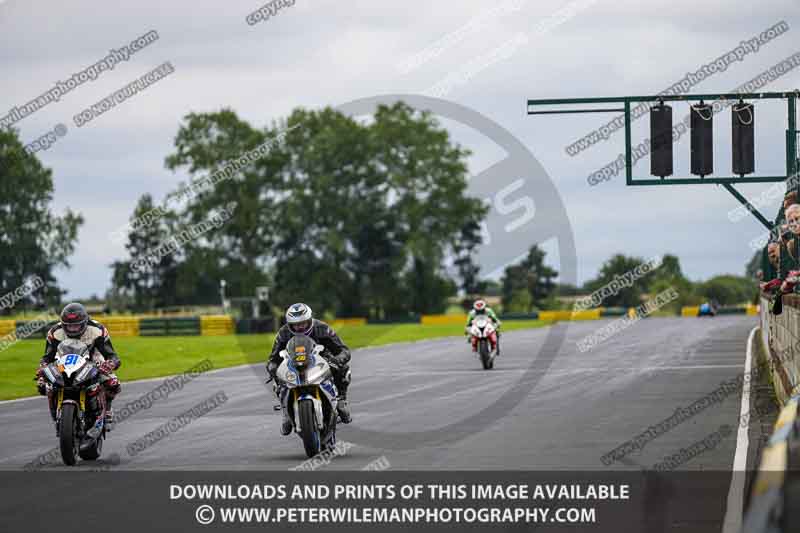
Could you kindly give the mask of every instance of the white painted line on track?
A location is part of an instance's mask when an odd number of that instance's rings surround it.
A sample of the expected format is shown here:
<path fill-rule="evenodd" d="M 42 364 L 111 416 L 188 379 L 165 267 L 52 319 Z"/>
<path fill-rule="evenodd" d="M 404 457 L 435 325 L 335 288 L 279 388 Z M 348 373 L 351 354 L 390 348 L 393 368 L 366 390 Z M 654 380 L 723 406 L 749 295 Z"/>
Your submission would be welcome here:
<path fill-rule="evenodd" d="M 748 423 L 744 428 L 741 424 L 737 424 L 738 428 L 736 448 L 733 464 L 731 482 L 728 495 L 725 516 L 722 533 L 738 533 L 741 528 L 743 509 L 745 477 L 745 472 L 747 464 L 747 454 L 749 443 L 749 416 Z M 742 395 L 739 421 L 748 415 L 750 408 L 750 394 L 751 380 L 743 380 Z M 752 347 L 754 336 L 759 327 L 755 326 L 748 335 L 744 374 L 750 375 L 752 364 Z"/>

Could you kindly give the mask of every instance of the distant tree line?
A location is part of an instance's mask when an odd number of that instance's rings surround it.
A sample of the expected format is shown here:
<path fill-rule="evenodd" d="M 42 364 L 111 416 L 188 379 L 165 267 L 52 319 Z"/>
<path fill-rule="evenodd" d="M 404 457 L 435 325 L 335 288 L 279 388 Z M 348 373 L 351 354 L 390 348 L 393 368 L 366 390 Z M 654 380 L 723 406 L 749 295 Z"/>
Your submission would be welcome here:
<path fill-rule="evenodd" d="M 526 312 L 542 309 L 569 309 L 576 297 L 590 295 L 624 277 L 646 263 L 644 258 L 615 254 L 602 264 L 597 275 L 579 287 L 554 283 L 558 273 L 543 264 L 544 253 L 535 246 L 530 249 L 527 258 L 518 264 L 507 267 L 501 280 L 503 310 L 507 312 Z M 755 272 L 759 253 L 747 264 L 745 276 L 729 275 L 719 275 L 702 282 L 692 282 L 683 274 L 678 257 L 667 254 L 657 260 L 652 270 L 603 298 L 600 307 L 637 307 L 644 300 L 669 288 L 675 289 L 679 297 L 662 310 L 669 312 L 678 312 L 682 306 L 694 305 L 713 300 L 722 305 L 736 305 L 752 301 L 757 291 Z"/>
<path fill-rule="evenodd" d="M 468 151 L 452 143 L 448 134 L 431 115 L 401 104 L 380 107 L 370 122 L 360 122 L 330 108 L 317 111 L 297 109 L 282 123 L 258 130 L 229 110 L 188 115 L 177 133 L 174 152 L 166 158 L 167 168 L 186 171 L 194 180 L 217 173 L 243 154 L 272 139 L 278 139 L 263 156 L 237 170 L 231 179 L 225 179 L 190 196 L 182 208 L 170 208 L 157 221 L 130 233 L 126 247 L 129 257 L 113 264 L 113 281 L 109 295 L 114 302 L 139 309 L 177 305 L 218 303 L 218 280 L 227 279 L 229 294 L 252 295 L 259 284 L 272 286 L 272 299 L 280 306 L 302 299 L 314 308 L 341 316 L 363 316 L 386 319 L 445 310 L 447 299 L 460 289 L 475 291 L 479 270 L 474 258 L 481 241 L 479 227 L 488 210 L 480 200 L 466 196 Z M 132 269 L 135 263 L 180 230 L 199 223 L 224 206 L 234 206 L 231 220 L 185 245 L 147 269 Z M 141 197 L 131 218 L 132 222 L 159 207 L 148 194 Z M 447 259 L 455 265 L 455 275 L 447 274 Z"/>
<path fill-rule="evenodd" d="M 127 257 L 113 262 L 111 286 L 105 298 L 112 310 L 141 311 L 178 306 L 219 304 L 219 282 L 226 279 L 228 295 L 254 295 L 257 286 L 268 285 L 276 307 L 302 299 L 321 313 L 387 319 L 445 311 L 453 296 L 461 293 L 465 307 L 476 297 L 498 296 L 506 313 L 570 307 L 569 299 L 589 294 L 644 263 L 644 258 L 616 254 L 603 263 L 596 277 L 579 287 L 558 284 L 558 272 L 546 263 L 545 251 L 534 245 L 519 262 L 506 266 L 500 280 L 485 279 L 475 261 L 487 208 L 480 200 L 466 196 L 469 152 L 451 141 L 448 132 L 430 115 L 401 103 L 380 107 L 370 121 L 359 121 L 330 108 L 314 111 L 296 109 L 283 121 L 258 129 L 228 110 L 189 114 L 179 128 L 166 167 L 187 173 L 192 179 L 159 203 L 149 194 L 141 195 L 130 217 L 131 229 L 124 235 Z M 56 306 L 65 292 L 55 282 L 54 270 L 69 267 L 82 217 L 68 209 L 58 216 L 52 210 L 53 183 L 50 170 L 43 167 L 35 155 L 26 153 L 15 129 L 0 130 L 0 242 L 7 253 L 0 255 L 0 296 L 13 291 L 35 275 L 45 284 L 18 303 L 21 308 Z M 672 310 L 713 299 L 724 305 L 750 301 L 756 292 L 757 255 L 747 264 L 747 277 L 724 275 L 693 283 L 683 275 L 677 256 L 665 255 L 657 269 L 602 301 L 604 307 L 634 307 L 648 296 L 672 286 L 681 297 L 671 304 Z M 270 148 L 249 161 L 241 157 L 266 143 Z M 197 183 L 210 176 L 224 176 L 210 186 L 196 187 Z M 221 210 L 231 214 L 221 223 L 208 223 Z M 177 236 L 192 235 L 174 247 Z M 111 235 L 116 228 L 99 228 Z"/>

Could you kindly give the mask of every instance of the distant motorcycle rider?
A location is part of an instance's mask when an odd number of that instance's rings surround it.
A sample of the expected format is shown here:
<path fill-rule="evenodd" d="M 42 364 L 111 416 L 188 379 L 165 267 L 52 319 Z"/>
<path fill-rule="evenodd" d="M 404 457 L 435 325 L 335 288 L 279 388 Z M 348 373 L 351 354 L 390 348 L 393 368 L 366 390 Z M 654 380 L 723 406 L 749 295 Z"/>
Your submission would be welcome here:
<path fill-rule="evenodd" d="M 44 368 L 55 361 L 55 357 L 60 343 L 68 338 L 73 339 L 78 339 L 90 347 L 93 362 L 97 365 L 100 372 L 100 382 L 105 392 L 107 407 L 106 423 L 110 426 L 114 423 L 113 412 L 111 406 L 113 400 L 122 388 L 117 376 L 113 373 L 120 367 L 121 362 L 112 345 L 108 329 L 100 323 L 90 318 L 84 306 L 79 303 L 70 303 L 63 308 L 60 317 L 60 322 L 48 331 L 47 336 L 45 353 L 41 360 L 36 374 L 37 384 L 37 389 L 40 395 L 47 394 L 51 413 L 54 420 L 56 415 L 55 399 L 52 393 L 47 391 L 44 373 Z"/>
<path fill-rule="evenodd" d="M 306 335 L 325 348 L 321 354 L 331 366 L 333 376 L 339 395 L 337 410 L 342 423 L 350 423 L 352 419 L 347 399 L 347 391 L 350 381 L 349 362 L 351 358 L 350 350 L 328 324 L 314 318 L 310 307 L 302 303 L 295 303 L 286 310 L 286 323 L 277 333 L 267 365 L 267 371 L 273 380 L 282 361 L 280 352 L 285 349 L 290 339 L 297 335 Z M 288 435 L 292 430 L 292 422 L 284 411 L 284 417 L 281 428 L 281 434 Z"/>
<path fill-rule="evenodd" d="M 494 324 L 497 337 L 496 354 L 500 356 L 500 347 L 499 342 L 501 322 L 494 311 L 487 305 L 486 301 L 482 299 L 479 299 L 474 302 L 472 310 L 469 312 L 464 334 L 469 337 L 473 320 L 478 316 L 487 316 Z M 473 352 L 477 349 L 474 345 L 473 347 Z"/>

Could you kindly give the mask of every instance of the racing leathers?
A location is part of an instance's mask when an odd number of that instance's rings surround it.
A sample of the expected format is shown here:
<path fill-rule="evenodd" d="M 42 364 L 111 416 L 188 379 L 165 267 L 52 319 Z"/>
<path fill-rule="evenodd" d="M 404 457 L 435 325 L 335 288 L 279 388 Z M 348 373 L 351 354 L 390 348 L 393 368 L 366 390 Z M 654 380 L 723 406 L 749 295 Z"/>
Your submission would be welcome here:
<path fill-rule="evenodd" d="M 51 393 L 46 393 L 44 378 L 42 374 L 42 369 L 49 364 L 54 362 L 59 344 L 68 338 L 76 338 L 90 347 L 92 360 L 100 369 L 100 382 L 106 395 L 106 400 L 109 413 L 111 412 L 111 404 L 114 398 L 121 390 L 121 385 L 114 371 L 120 367 L 121 362 L 113 347 L 107 328 L 100 323 L 90 319 L 83 333 L 78 337 L 68 337 L 61 323 L 56 325 L 48 331 L 44 356 L 40 360 L 37 385 L 39 394 L 48 396 L 51 415 L 55 421 L 56 412 L 55 399 Z"/>
<path fill-rule="evenodd" d="M 473 351 L 477 351 L 477 346 L 470 337 L 470 330 L 473 320 L 478 316 L 487 316 L 495 325 L 496 340 L 494 347 L 498 356 L 500 354 L 499 339 L 501 322 L 494 311 L 487 306 L 483 311 L 477 311 L 474 309 L 470 310 L 465 328 L 465 335 L 467 335 L 469 341 L 473 346 Z"/>
<path fill-rule="evenodd" d="M 307 334 L 315 343 L 324 347 L 324 351 L 321 354 L 331 366 L 332 375 L 339 394 L 339 416 L 345 424 L 351 421 L 347 402 L 347 390 L 350 383 L 350 371 L 349 364 L 351 357 L 350 350 L 330 326 L 326 323 L 313 318 L 312 326 Z M 287 325 L 283 325 L 277 333 L 267 364 L 267 372 L 274 378 L 282 360 L 280 352 L 286 348 L 288 342 L 295 335 Z"/>

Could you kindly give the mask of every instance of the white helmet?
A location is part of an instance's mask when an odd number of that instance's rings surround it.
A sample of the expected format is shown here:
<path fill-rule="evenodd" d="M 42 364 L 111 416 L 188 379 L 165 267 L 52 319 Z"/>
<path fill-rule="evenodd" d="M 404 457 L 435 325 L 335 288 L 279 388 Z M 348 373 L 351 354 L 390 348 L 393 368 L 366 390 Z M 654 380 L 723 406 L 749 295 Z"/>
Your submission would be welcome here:
<path fill-rule="evenodd" d="M 307 335 L 310 333 L 313 326 L 313 320 L 312 309 L 304 303 L 297 303 L 290 306 L 286 312 L 286 321 L 291 332 L 296 335 Z"/>

